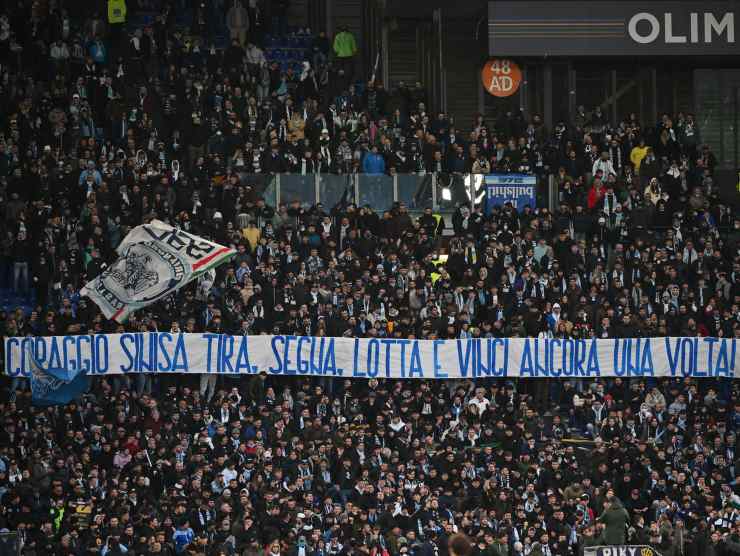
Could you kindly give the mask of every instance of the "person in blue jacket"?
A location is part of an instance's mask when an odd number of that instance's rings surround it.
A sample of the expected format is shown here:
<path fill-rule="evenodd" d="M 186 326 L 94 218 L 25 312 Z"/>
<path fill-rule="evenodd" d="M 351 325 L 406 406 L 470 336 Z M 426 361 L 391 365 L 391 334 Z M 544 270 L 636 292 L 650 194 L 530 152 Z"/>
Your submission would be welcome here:
<path fill-rule="evenodd" d="M 370 152 L 365 155 L 362 166 L 363 172 L 367 174 L 385 174 L 385 161 L 382 155 L 379 154 L 377 146 L 373 146 Z"/>
<path fill-rule="evenodd" d="M 187 519 L 183 519 L 178 529 L 173 533 L 172 540 L 175 546 L 175 551 L 178 555 L 184 553 L 188 545 L 192 543 L 195 537 L 194 532 Z"/>

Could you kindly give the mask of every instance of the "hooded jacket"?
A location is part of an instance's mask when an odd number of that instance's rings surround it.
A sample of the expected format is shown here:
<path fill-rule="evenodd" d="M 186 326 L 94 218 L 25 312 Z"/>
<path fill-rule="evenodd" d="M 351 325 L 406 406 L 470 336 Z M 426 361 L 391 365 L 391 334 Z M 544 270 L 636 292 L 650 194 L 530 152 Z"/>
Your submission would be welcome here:
<path fill-rule="evenodd" d="M 626 526 L 629 521 L 629 514 L 618 499 L 615 496 L 610 503 L 610 507 L 604 511 L 597 521 L 604 524 L 605 528 L 602 534 L 602 543 L 606 545 L 623 545 L 626 541 Z"/>

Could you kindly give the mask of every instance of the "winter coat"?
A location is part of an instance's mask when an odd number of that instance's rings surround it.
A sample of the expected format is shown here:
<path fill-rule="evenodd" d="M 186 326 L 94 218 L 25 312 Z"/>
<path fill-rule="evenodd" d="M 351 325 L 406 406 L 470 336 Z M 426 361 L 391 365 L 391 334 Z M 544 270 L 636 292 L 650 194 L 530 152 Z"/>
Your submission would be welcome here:
<path fill-rule="evenodd" d="M 629 515 L 619 500 L 614 498 L 611 503 L 609 508 L 605 510 L 597 520 L 606 526 L 602 534 L 602 542 L 606 545 L 623 545 L 626 541 L 626 526 L 629 521 Z"/>
<path fill-rule="evenodd" d="M 362 168 L 363 166 L 363 172 L 367 174 L 383 174 L 385 171 L 385 162 L 381 154 L 374 153 L 367 153 L 363 161 Z"/>
<path fill-rule="evenodd" d="M 354 56 L 357 51 L 357 48 L 354 36 L 350 31 L 343 31 L 335 36 L 333 47 L 335 53 L 338 58 L 346 58 Z"/>

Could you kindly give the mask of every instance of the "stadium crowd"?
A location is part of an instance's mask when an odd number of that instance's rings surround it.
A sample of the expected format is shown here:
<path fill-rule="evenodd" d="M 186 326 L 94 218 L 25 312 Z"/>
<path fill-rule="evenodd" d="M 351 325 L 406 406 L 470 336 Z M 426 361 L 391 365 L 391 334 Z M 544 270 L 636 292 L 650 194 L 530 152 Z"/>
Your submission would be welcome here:
<path fill-rule="evenodd" d="M 430 112 L 422 84 L 386 89 L 377 79 L 356 83 L 356 46 L 350 32 L 316 35 L 300 72 L 267 61 L 262 47 L 269 33 L 285 33 L 286 2 L 198 2 L 186 30 L 174 22 L 182 2 L 167 3 L 151 25 L 134 29 L 97 2 L 10 2 L 0 18 L 0 208 L 0 286 L 31 299 L 31 311 L 11 308 L 0 315 L 3 336 L 158 330 L 413 338 L 718 336 L 740 338 L 740 220 L 735 208 L 722 204 L 713 175 L 716 162 L 692 114 L 663 115 L 643 123 L 632 113 L 614 128 L 597 107 L 547 130 L 538 115 L 504 113 L 493 121 L 455 122 L 449 115 Z M 650 544 L 664 556 L 726 556 L 740 552 L 740 503 L 735 465 L 740 407 L 737 386 L 730 380 L 395 381 L 351 381 L 262 375 L 236 379 L 206 376 L 95 379 L 86 397 L 65 407 L 35 408 L 25 379 L 4 382 L 0 439 L 0 528 L 17 532 L 26 555 L 266 554 L 270 556 L 448 556 L 448 539 L 460 531 L 472 539 L 479 556 L 578 556 L 595 544 Z M 401 203 L 382 213 L 344 198 L 334 207 L 265 202 L 265 176 L 275 173 L 487 173 L 493 171 L 553 174 L 560 196 L 557 210 L 459 205 L 447 223 L 429 208 L 417 214 Z M 153 217 L 237 248 L 238 255 L 214 275 L 119 324 L 106 321 L 78 290 L 115 258 L 115 248 L 130 228 Z M 224 50 L 212 45 L 217 28 L 225 23 L 234 39 Z M 0 533 L 0 555 L 10 547 Z"/>

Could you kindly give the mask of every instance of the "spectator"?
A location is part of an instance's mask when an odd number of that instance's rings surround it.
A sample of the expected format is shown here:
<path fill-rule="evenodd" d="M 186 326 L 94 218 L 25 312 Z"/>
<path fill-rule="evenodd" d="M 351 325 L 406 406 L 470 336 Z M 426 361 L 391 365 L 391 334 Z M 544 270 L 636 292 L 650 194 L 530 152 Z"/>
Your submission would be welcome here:
<path fill-rule="evenodd" d="M 348 80 L 351 81 L 354 75 L 355 57 L 358 51 L 354 36 L 346 25 L 343 25 L 338 28 L 339 32 L 335 35 L 333 45 L 333 50 L 339 65 L 340 70 L 343 70 Z"/>
<path fill-rule="evenodd" d="M 363 172 L 369 174 L 383 174 L 385 171 L 385 162 L 383 157 L 378 153 L 378 149 L 376 145 L 373 145 L 370 151 L 364 157 L 362 165 Z"/>
<path fill-rule="evenodd" d="M 645 188 L 644 195 L 645 199 L 654 205 L 657 205 L 660 200 L 665 200 L 665 195 L 660 184 L 656 178 L 651 178 L 649 185 Z"/>
<path fill-rule="evenodd" d="M 121 35 L 123 31 L 123 27 L 127 20 L 127 9 L 126 0 L 107 0 L 107 19 L 109 26 L 113 44 L 117 44 L 120 40 Z"/>
<path fill-rule="evenodd" d="M 635 170 L 639 175 L 642 161 L 644 160 L 647 155 L 649 149 L 646 145 L 645 138 L 640 138 L 638 145 L 633 148 L 630 154 L 630 159 L 635 168 Z"/>
<path fill-rule="evenodd" d="M 189 521 L 187 519 L 183 519 L 177 530 L 173 533 L 172 538 L 175 547 L 175 551 L 177 554 L 181 554 L 185 552 L 187 548 L 193 541 L 195 537 L 193 530 L 189 525 Z"/>
<path fill-rule="evenodd" d="M 473 547 L 468 537 L 463 534 L 457 534 L 450 537 L 448 541 L 448 549 L 451 556 L 468 556 L 473 552 Z"/>
<path fill-rule="evenodd" d="M 229 10 L 227 16 L 227 23 L 232 39 L 238 40 L 238 44 L 243 47 L 245 45 L 247 33 L 249 29 L 249 16 L 246 8 L 242 5 L 241 0 L 234 0 L 232 6 Z M 253 52 L 252 57 L 252 62 L 254 65 L 256 56 Z M 257 63 L 258 65 L 261 61 L 260 59 Z"/>
<path fill-rule="evenodd" d="M 601 543 L 605 545 L 624 545 L 626 541 L 626 531 L 629 520 L 629 515 L 622 505 L 618 498 L 613 495 L 607 495 L 607 499 L 604 505 L 604 512 L 596 521 L 604 526 L 604 528 L 601 539 Z"/>
<path fill-rule="evenodd" d="M 325 31 L 320 31 L 314 40 L 312 47 L 313 56 L 312 57 L 312 66 L 318 68 L 326 65 L 329 59 L 331 45 Z"/>
<path fill-rule="evenodd" d="M 13 289 L 18 292 L 24 293 L 28 292 L 29 286 L 29 266 L 31 254 L 30 242 L 27 239 L 25 231 L 19 231 L 16 240 L 13 244 Z"/>
<path fill-rule="evenodd" d="M 594 178 L 588 193 L 588 197 L 587 201 L 588 205 L 588 209 L 592 211 L 603 204 L 603 199 L 606 193 L 606 188 L 603 184 L 600 177 L 598 176 Z"/>
<path fill-rule="evenodd" d="M 604 179 L 617 175 L 612 162 L 609 157 L 609 151 L 602 151 L 599 159 L 594 162 L 592 170 L 592 174 L 595 175 L 600 172 Z"/>

